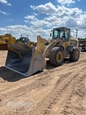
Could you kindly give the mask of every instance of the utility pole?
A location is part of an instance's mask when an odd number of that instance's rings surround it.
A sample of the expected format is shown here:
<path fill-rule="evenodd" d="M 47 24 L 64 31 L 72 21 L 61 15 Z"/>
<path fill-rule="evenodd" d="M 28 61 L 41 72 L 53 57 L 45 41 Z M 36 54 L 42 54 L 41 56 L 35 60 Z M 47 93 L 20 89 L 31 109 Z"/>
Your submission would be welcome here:
<path fill-rule="evenodd" d="M 22 38 L 22 33 L 21 36 Z"/>
<path fill-rule="evenodd" d="M 75 29 L 76 31 L 76 37 L 77 39 L 78 29 Z"/>

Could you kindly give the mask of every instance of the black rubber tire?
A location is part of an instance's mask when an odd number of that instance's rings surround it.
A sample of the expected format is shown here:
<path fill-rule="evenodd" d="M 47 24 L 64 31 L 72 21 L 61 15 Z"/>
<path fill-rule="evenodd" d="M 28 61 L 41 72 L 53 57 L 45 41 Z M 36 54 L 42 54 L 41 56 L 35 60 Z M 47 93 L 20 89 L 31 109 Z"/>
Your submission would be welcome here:
<path fill-rule="evenodd" d="M 59 66 L 63 64 L 64 58 L 63 49 L 59 47 L 55 47 L 51 49 L 49 57 L 50 62 L 52 65 Z M 62 57 L 60 61 L 57 60 L 57 57 L 58 53 L 61 53 Z"/>
<path fill-rule="evenodd" d="M 74 51 L 70 53 L 70 61 L 73 61 L 74 62 L 79 60 L 80 54 L 80 50 L 78 48 L 74 48 L 73 50 Z M 78 51 L 78 56 L 77 57 L 75 56 L 77 51 Z"/>

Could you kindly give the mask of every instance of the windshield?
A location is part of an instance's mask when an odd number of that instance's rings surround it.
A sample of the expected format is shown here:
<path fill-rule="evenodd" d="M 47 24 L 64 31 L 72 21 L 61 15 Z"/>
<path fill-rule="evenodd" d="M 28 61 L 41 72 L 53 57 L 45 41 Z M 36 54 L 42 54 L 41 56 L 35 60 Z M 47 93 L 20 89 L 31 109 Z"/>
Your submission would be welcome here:
<path fill-rule="evenodd" d="M 53 34 L 52 38 L 55 39 L 59 38 L 60 34 L 60 31 L 58 30 L 53 30 Z"/>
<path fill-rule="evenodd" d="M 68 40 L 69 36 L 67 32 L 63 30 L 53 30 L 52 33 L 52 39 L 56 39 L 63 38 L 66 40 Z"/>

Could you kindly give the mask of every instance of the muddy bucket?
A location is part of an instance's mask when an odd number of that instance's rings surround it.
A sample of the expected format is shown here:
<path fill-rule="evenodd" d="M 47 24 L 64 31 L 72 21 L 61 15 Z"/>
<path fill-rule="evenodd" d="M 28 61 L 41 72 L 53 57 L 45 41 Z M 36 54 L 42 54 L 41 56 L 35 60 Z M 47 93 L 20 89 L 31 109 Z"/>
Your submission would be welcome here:
<path fill-rule="evenodd" d="M 35 73 L 44 69 L 45 67 L 45 63 L 46 65 L 45 60 L 44 56 L 40 53 L 40 52 L 35 49 L 35 47 L 31 47 L 25 44 L 8 44 L 8 52 L 6 62 L 5 67 L 16 72 L 25 76 L 29 76 Z"/>

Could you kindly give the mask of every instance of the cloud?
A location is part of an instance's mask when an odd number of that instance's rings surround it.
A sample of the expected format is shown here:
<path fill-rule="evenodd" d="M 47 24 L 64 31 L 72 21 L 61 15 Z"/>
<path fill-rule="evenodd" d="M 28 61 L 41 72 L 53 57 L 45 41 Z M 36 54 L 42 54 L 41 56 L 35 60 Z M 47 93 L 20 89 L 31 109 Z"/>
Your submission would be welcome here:
<path fill-rule="evenodd" d="M 12 26 L 8 26 L 4 28 L 0 28 L 0 30 L 3 34 L 10 33 L 17 38 L 19 38 L 21 35 L 26 36 L 28 35 L 30 40 L 32 41 L 36 41 L 37 39 L 37 37 L 35 36 L 39 35 L 43 35 L 41 36 L 45 37 L 49 35 L 49 31 L 47 30 L 43 30 L 43 28 L 35 28 L 31 26 L 29 27 L 26 25 L 10 25 Z"/>
<path fill-rule="evenodd" d="M 31 5 L 30 6 L 34 11 L 36 9 L 35 6 Z"/>
<path fill-rule="evenodd" d="M 65 5 L 69 5 L 70 4 L 75 3 L 74 0 L 63 0 L 65 1 L 61 0 L 59 0 L 57 1 L 61 4 L 56 6 L 50 2 L 43 4 L 42 4 L 35 6 L 31 6 L 33 5 L 29 6 L 34 10 L 39 12 L 39 16 L 40 18 L 43 13 L 44 15 L 45 13 L 46 17 L 42 19 L 41 20 L 35 17 L 37 16 L 33 15 L 32 17 L 36 18 L 36 20 L 37 21 L 33 20 L 33 19 L 31 20 L 32 19 L 27 19 L 31 25 L 35 28 L 39 28 L 39 27 L 43 29 L 44 30 L 50 29 L 49 30 L 55 27 L 65 26 L 71 28 L 73 30 L 77 28 L 79 31 L 78 35 L 83 37 L 84 36 L 85 38 L 86 34 L 81 34 L 83 30 L 84 33 L 86 29 L 86 12 L 81 9 L 77 8 L 79 7 L 71 8 L 69 6 L 65 6 Z M 74 35 L 73 31 L 72 34 Z"/>
<path fill-rule="evenodd" d="M 26 21 L 25 19 L 26 24 L 27 22 L 31 24 L 33 26 L 35 27 L 33 28 L 37 28 L 42 27 L 40 28 L 46 27 L 50 27 L 52 24 L 49 22 L 48 22 L 47 18 L 44 18 L 44 20 L 37 19 L 35 15 L 29 15 L 25 16 Z"/>
<path fill-rule="evenodd" d="M 28 20 L 24 20 L 25 23 L 29 23 L 29 21 Z"/>
<path fill-rule="evenodd" d="M 31 7 L 32 9 L 37 11 L 41 13 L 39 14 L 44 14 L 52 16 L 52 15 L 55 16 L 61 17 L 61 18 L 66 16 L 70 16 L 70 15 L 74 17 L 78 16 L 79 15 L 83 12 L 81 9 L 77 8 L 70 8 L 63 5 L 59 5 L 57 6 L 53 5 L 50 1 L 49 3 L 43 4 L 36 6 L 32 6 L 31 4 Z"/>
<path fill-rule="evenodd" d="M 5 5 L 11 6 L 10 2 L 9 4 L 7 0 L 0 0 L 0 2 L 3 4 L 7 4 Z"/>
<path fill-rule="evenodd" d="M 50 2 L 47 3 L 43 5 L 43 4 L 36 6 L 34 6 L 30 5 L 30 7 L 34 10 L 38 10 L 40 12 L 45 14 L 46 13 L 48 15 L 52 14 L 57 10 L 55 6 Z"/>
<path fill-rule="evenodd" d="M 26 16 L 25 19 L 26 17 L 30 24 L 32 24 L 34 26 L 38 26 L 39 28 L 39 26 L 44 28 L 44 26 L 47 27 L 52 27 L 56 25 L 57 26 L 65 26 L 74 27 L 78 26 L 79 28 L 80 24 L 79 24 L 80 22 L 83 23 L 82 19 L 85 20 L 85 18 L 86 12 L 83 12 L 81 9 L 77 8 L 70 8 L 66 6 L 62 5 L 54 6 L 56 5 L 53 5 L 50 1 L 49 3 L 43 4 L 36 6 L 32 6 L 34 7 L 33 11 L 34 9 L 40 12 L 40 14 L 44 14 L 48 15 L 43 19 L 39 20 L 40 19 L 37 19 L 35 15 L 29 16 L 31 15 Z M 83 19 L 82 17 L 83 15 Z"/>
<path fill-rule="evenodd" d="M 32 13 L 33 15 L 38 16 L 38 14 L 36 13 Z"/>
<path fill-rule="evenodd" d="M 5 28 L 0 28 L 0 31 L 7 31 L 7 29 Z"/>
<path fill-rule="evenodd" d="M 1 13 L 5 15 L 11 15 L 8 13 L 0 10 L 0 14 Z"/>
<path fill-rule="evenodd" d="M 34 16 L 36 15 L 28 15 L 24 17 L 26 18 L 25 19 L 29 20 L 33 20 L 36 21 L 38 19 Z"/>
<path fill-rule="evenodd" d="M 70 5 L 71 4 L 76 2 L 73 0 L 57 0 L 57 2 L 63 5 Z"/>

